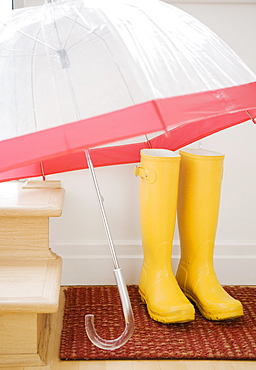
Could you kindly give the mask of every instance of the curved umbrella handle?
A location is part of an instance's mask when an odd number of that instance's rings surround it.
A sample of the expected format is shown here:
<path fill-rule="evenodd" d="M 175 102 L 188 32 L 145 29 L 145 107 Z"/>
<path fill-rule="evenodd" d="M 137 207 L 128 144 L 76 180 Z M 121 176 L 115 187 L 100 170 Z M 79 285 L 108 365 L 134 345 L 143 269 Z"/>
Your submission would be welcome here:
<path fill-rule="evenodd" d="M 100 337 L 97 333 L 95 329 L 94 322 L 94 315 L 90 314 L 85 316 L 85 324 L 86 332 L 89 338 L 93 344 L 102 349 L 109 350 L 113 350 L 119 348 L 123 345 L 129 340 L 132 335 L 134 331 L 134 318 L 128 293 L 124 280 L 122 275 L 121 268 L 113 269 L 115 277 L 120 297 L 125 321 L 125 328 L 122 334 L 118 338 L 111 340 L 104 339 Z"/>

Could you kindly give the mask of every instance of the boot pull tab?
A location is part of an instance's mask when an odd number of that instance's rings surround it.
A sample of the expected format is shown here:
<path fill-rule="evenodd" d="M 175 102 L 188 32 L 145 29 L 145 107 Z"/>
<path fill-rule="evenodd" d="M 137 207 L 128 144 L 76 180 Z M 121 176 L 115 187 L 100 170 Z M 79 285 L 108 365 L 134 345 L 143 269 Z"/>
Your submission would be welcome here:
<path fill-rule="evenodd" d="M 134 174 L 135 176 L 139 176 L 143 179 L 147 180 L 147 182 L 151 184 L 155 182 L 157 177 L 156 174 L 156 172 L 152 169 L 145 169 L 142 167 L 140 167 L 136 166 L 134 170 Z"/>

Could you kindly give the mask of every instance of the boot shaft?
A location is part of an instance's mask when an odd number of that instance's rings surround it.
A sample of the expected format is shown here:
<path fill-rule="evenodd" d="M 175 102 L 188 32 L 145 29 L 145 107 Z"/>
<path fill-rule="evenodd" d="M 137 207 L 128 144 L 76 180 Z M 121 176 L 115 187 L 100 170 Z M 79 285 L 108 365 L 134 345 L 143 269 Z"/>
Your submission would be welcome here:
<path fill-rule="evenodd" d="M 179 185 L 178 208 L 177 206 L 178 224 L 180 238 L 182 259 L 187 260 L 186 253 L 188 250 L 190 261 L 192 256 L 202 248 L 200 254 L 205 264 L 204 254 L 204 250 L 207 254 L 209 260 L 212 257 L 218 220 L 221 192 L 221 186 L 223 174 L 223 167 L 224 155 L 209 151 L 193 149 L 180 150 L 181 161 Z"/>
<path fill-rule="evenodd" d="M 159 246 L 169 244 L 169 249 L 171 248 L 175 224 L 178 192 L 178 186 L 180 159 L 179 155 L 168 150 L 158 149 L 145 149 L 141 151 L 141 161 L 140 166 L 136 170 L 136 174 L 140 176 L 140 219 L 143 245 L 152 245 L 152 248 L 158 248 Z"/>

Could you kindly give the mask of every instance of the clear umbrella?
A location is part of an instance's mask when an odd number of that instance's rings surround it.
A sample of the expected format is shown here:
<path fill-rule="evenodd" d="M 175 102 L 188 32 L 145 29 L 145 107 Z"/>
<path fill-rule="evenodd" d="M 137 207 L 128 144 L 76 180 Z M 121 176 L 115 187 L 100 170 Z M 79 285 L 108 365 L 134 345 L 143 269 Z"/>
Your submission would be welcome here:
<path fill-rule="evenodd" d="M 91 315 L 86 318 L 87 333 L 93 342 L 102 348 L 110 349 L 117 348 L 127 341 L 133 332 L 133 316 L 128 294 L 118 264 L 99 189 L 94 171 L 94 166 L 138 162 L 140 149 L 144 147 L 159 147 L 173 150 L 220 130 L 256 117 L 256 76 L 228 46 L 206 27 L 189 15 L 174 7 L 156 0 L 65 0 L 15 11 L 0 23 L 0 112 L 1 116 L 0 131 L 0 181 L 49 174 L 89 167 L 93 177 L 114 264 L 114 271 L 123 306 L 126 328 L 121 337 L 111 341 L 104 340 L 97 335 Z M 116 141 L 136 137 L 135 142 L 124 145 Z M 155 138 L 139 140 L 140 135 L 158 133 Z"/>

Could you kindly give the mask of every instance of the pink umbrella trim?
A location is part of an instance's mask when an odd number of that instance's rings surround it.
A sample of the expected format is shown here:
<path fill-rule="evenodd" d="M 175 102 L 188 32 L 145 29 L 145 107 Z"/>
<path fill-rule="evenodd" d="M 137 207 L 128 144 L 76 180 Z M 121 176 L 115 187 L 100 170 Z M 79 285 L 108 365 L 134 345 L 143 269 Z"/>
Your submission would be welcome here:
<path fill-rule="evenodd" d="M 43 162 L 44 175 L 81 169 L 88 167 L 82 149 L 91 148 L 90 153 L 95 167 L 139 162 L 139 150 L 148 146 L 145 142 L 133 144 L 92 149 L 94 147 L 112 142 L 162 130 L 168 130 L 168 134 L 163 134 L 149 141 L 152 147 L 176 150 L 197 140 L 232 126 L 239 124 L 248 120 L 256 118 L 256 82 L 252 83 L 211 91 L 154 100 L 114 112 L 22 136 L 0 142 L 0 181 L 39 176 L 42 175 L 40 161 Z"/>

